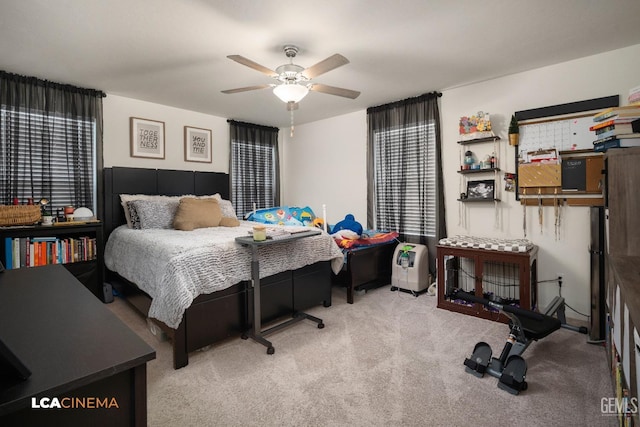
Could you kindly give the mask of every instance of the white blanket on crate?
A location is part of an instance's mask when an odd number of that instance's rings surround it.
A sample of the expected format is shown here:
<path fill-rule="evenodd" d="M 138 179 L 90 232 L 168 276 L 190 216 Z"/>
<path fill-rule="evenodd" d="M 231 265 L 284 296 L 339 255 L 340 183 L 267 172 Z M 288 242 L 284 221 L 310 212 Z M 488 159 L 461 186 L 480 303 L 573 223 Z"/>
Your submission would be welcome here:
<path fill-rule="evenodd" d="M 152 297 L 149 316 L 158 319 L 174 329 L 179 326 L 184 312 L 198 295 L 219 291 L 251 278 L 251 249 L 234 242 L 237 236 L 247 236 L 255 223 L 242 221 L 240 227 L 225 227 L 205 228 L 188 231 L 161 229 L 133 230 L 121 225 L 112 232 L 106 244 L 104 257 L 106 267 L 132 282 Z M 319 235 L 262 247 L 259 251 L 260 271 L 261 278 L 285 271 L 297 269 L 321 261 L 331 261 L 332 270 L 337 274 L 342 267 L 343 253 L 332 238 L 324 232 Z"/>

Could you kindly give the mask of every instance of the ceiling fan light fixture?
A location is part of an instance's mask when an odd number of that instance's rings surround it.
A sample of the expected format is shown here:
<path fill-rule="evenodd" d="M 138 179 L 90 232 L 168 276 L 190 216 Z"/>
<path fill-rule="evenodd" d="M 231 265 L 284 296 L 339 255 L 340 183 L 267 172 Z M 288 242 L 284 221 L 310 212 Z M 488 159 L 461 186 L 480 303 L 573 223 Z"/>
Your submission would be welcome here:
<path fill-rule="evenodd" d="M 303 99 L 309 92 L 309 88 L 305 86 L 295 83 L 291 84 L 282 84 L 274 87 L 273 92 L 279 99 L 286 103 L 292 102 L 297 103 Z"/>

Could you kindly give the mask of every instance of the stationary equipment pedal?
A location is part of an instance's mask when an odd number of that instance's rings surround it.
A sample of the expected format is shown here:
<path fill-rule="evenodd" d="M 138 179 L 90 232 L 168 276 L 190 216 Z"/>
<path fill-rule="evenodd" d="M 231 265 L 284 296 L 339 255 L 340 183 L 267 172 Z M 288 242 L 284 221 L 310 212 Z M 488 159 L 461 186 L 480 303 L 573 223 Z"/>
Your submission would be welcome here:
<path fill-rule="evenodd" d="M 527 390 L 527 384 L 525 380 L 527 368 L 525 360 L 521 357 L 516 355 L 513 355 L 508 358 L 498 383 L 499 388 L 517 396 L 521 390 Z"/>
<path fill-rule="evenodd" d="M 487 343 L 483 342 L 479 342 L 475 345 L 473 353 L 470 358 L 465 358 L 464 365 L 466 366 L 465 370 L 470 373 L 480 378 L 482 378 L 491 360 L 492 352 L 491 347 Z"/>

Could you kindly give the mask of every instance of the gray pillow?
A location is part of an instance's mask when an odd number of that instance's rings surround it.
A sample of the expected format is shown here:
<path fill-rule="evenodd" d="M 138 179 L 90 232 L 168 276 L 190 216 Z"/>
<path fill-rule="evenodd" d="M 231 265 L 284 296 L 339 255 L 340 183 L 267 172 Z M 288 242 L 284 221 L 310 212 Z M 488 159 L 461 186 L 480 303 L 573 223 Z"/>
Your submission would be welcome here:
<path fill-rule="evenodd" d="M 137 200 L 129 202 L 133 205 L 139 219 L 139 229 L 169 229 L 173 228 L 173 222 L 179 204 L 179 200 Z M 132 223 L 135 225 L 134 219 L 132 215 Z"/>
<path fill-rule="evenodd" d="M 220 194 L 216 193 L 213 198 L 217 199 L 222 213 L 222 216 L 225 217 L 237 218 L 237 215 L 231 201 L 222 198 Z"/>
<path fill-rule="evenodd" d="M 237 218 L 236 214 L 235 209 L 232 204 L 233 203 L 228 200 L 222 199 L 218 201 L 223 217 L 226 217 Z"/>

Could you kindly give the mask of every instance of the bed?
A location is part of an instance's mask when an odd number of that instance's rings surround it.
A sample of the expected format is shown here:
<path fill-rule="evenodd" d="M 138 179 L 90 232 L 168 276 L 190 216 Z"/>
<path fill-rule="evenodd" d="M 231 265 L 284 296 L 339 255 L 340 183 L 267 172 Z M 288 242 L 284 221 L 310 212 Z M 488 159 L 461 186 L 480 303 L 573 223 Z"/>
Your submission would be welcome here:
<path fill-rule="evenodd" d="M 356 291 L 366 290 L 391 284 L 392 260 L 394 251 L 397 244 L 398 233 L 367 230 L 363 234 L 369 237 L 364 237 L 357 239 L 346 239 L 336 238 L 336 242 L 342 249 L 344 256 L 344 263 L 342 269 L 336 274 L 332 275 L 332 280 L 335 285 L 346 287 L 347 291 L 347 302 L 353 305 Z"/>
<path fill-rule="evenodd" d="M 119 194 L 136 194 L 178 196 L 185 195 L 204 196 L 218 193 L 222 199 L 228 199 L 229 183 L 228 173 L 202 172 L 113 167 L 104 169 L 105 212 L 104 217 L 106 239 L 105 260 L 107 281 L 144 315 L 149 318 L 170 337 L 173 347 L 174 369 L 188 365 L 188 353 L 231 337 L 239 336 L 252 327 L 252 314 L 247 308 L 253 292 L 250 285 L 249 249 L 234 243 L 237 235 L 246 235 L 252 224 L 242 221 L 238 227 L 216 227 L 226 241 L 224 250 L 213 255 L 213 248 L 207 240 L 207 235 L 215 232 L 203 227 L 191 233 L 198 237 L 193 241 L 181 240 L 183 236 L 176 237 L 175 233 L 190 233 L 176 230 L 129 230 L 125 224 L 126 220 Z M 342 255 L 329 236 L 324 234 L 300 240 L 298 245 L 310 245 L 316 237 L 327 240 L 332 244 L 322 248 L 332 254 L 316 261 L 300 260 L 290 266 L 277 261 L 283 254 L 267 253 L 264 272 L 269 277 L 261 278 L 262 322 L 267 323 L 320 304 L 326 307 L 331 306 L 331 269 L 342 264 Z M 140 269 L 125 266 L 126 260 L 115 260 L 115 254 L 126 252 L 131 257 L 143 250 L 150 263 L 134 262 Z M 167 283 L 178 283 L 177 296 L 168 291 Z M 186 267 L 190 259 L 199 259 L 201 268 Z M 170 240 L 176 244 L 167 249 L 159 244 Z M 212 269 L 216 262 L 225 264 L 223 271 Z M 227 269 L 233 273 L 223 277 Z"/>

